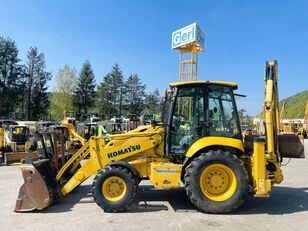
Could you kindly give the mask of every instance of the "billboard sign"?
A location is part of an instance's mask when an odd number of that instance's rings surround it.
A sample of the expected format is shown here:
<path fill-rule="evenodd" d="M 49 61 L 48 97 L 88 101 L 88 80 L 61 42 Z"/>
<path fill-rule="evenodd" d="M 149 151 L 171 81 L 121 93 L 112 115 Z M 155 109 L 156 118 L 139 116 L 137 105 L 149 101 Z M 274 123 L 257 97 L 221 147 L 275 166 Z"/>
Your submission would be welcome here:
<path fill-rule="evenodd" d="M 174 49 L 178 48 L 182 46 L 190 43 L 197 42 L 202 50 L 204 49 L 204 46 L 205 40 L 203 32 L 202 32 L 196 22 L 187 26 L 172 33 L 172 47 L 170 48 Z"/>

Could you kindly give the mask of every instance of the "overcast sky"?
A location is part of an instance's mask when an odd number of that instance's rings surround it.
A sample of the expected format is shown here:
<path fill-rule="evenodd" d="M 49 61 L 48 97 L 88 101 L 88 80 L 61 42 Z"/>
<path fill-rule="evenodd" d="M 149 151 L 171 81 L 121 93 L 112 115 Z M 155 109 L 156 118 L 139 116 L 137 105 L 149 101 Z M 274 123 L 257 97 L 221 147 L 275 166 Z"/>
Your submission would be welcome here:
<path fill-rule="evenodd" d="M 198 23 L 205 34 L 206 46 L 205 52 L 199 55 L 199 80 L 213 80 L 234 81 L 239 84 L 238 93 L 248 95 L 239 101 L 239 108 L 245 107 L 250 115 L 258 113 L 261 109 L 264 92 L 263 74 L 265 61 L 275 59 L 279 61 L 280 93 L 281 99 L 308 88 L 308 1 L 303 0 L 283 1 L 221 1 L 217 0 L 191 1 L 153 1 L 146 0 L 112 1 L 62 1 L 0 0 L 0 36 L 9 37 L 15 40 L 20 52 L 20 58 L 25 60 L 26 53 L 30 46 L 37 46 L 39 50 L 45 54 L 47 69 L 55 75 L 59 68 L 67 64 L 75 68 L 79 72 L 84 61 L 88 59 L 93 67 L 97 83 L 101 82 L 104 75 L 110 71 L 113 64 L 119 63 L 126 78 L 131 73 L 137 73 L 150 91 L 157 87 L 162 93 L 169 83 L 177 80 L 179 53 L 171 50 L 171 36 L 172 32 L 194 22 Z M 50 82 L 50 90 L 54 81 Z"/>

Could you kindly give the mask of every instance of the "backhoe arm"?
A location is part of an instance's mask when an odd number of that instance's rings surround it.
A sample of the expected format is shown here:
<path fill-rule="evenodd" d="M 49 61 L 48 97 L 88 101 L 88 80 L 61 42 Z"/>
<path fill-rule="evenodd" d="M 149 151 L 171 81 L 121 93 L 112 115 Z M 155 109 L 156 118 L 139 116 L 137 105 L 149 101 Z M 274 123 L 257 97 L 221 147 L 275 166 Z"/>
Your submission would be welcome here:
<path fill-rule="evenodd" d="M 265 139 L 261 137 L 262 138 L 256 138 L 254 142 L 254 152 L 252 158 L 252 167 L 253 183 L 255 190 L 255 196 L 260 197 L 266 197 L 270 194 L 272 187 L 273 183 L 280 183 L 283 179 L 282 172 L 280 168 L 280 164 L 281 160 L 278 145 L 279 122 L 278 97 L 278 84 L 277 61 L 270 61 L 266 63 L 264 81 L 265 79 L 265 97 L 263 106 L 265 119 L 266 135 Z"/>
<path fill-rule="evenodd" d="M 267 154 L 276 156 L 279 163 L 280 161 L 280 156 L 278 148 L 278 144 L 279 122 L 279 111 L 278 107 L 279 103 L 278 90 L 278 76 L 277 61 L 270 61 L 266 63 L 265 74 L 265 82 L 266 88 L 264 104 L 264 108 L 266 128 L 266 148 Z"/>

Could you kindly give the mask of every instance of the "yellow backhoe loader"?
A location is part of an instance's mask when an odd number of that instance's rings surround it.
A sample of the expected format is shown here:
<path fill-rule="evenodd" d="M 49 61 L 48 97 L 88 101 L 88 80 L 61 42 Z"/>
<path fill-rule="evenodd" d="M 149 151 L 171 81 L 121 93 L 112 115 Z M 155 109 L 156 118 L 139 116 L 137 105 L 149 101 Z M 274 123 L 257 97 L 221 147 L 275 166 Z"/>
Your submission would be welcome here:
<path fill-rule="evenodd" d="M 30 140 L 29 127 L 22 125 L 10 125 L 6 128 L 0 127 L 0 150 L 2 154 L 1 162 L 8 165 L 15 163 L 19 163 L 23 158 L 38 158 L 38 154 L 35 152 L 35 148 L 32 141 Z"/>
<path fill-rule="evenodd" d="M 253 137 L 249 140 L 243 141 L 234 95 L 234 91 L 238 87 L 236 83 L 230 82 L 206 81 L 178 82 L 169 84 L 171 88 L 167 93 L 166 111 L 163 115 L 163 124 L 158 124 L 154 121 L 149 125 L 122 134 L 112 135 L 108 137 L 93 137 L 56 172 L 52 160 L 41 160 L 21 166 L 24 182 L 21 188 L 16 203 L 15 211 L 22 212 L 36 209 L 41 210 L 48 206 L 54 201 L 70 193 L 89 177 L 95 175 L 92 186 L 92 191 L 95 203 L 107 212 L 121 212 L 126 210 L 135 202 L 140 181 L 147 179 L 157 188 L 167 189 L 180 188 L 183 182 L 188 197 L 195 206 L 201 211 L 209 213 L 227 213 L 239 208 L 246 196 L 250 185 L 256 197 L 268 197 L 274 184 L 280 183 L 283 179 L 281 167 L 281 161 L 284 156 L 301 157 L 303 153 L 303 146 L 299 140 L 289 142 L 288 135 L 283 135 L 278 139 L 279 128 L 278 89 L 277 65 L 276 61 L 266 62 L 265 82 L 266 90 L 264 105 L 264 111 L 266 126 L 266 136 Z M 287 143 L 288 149 L 281 148 L 280 144 Z M 84 160 L 88 155 L 89 159 Z"/>

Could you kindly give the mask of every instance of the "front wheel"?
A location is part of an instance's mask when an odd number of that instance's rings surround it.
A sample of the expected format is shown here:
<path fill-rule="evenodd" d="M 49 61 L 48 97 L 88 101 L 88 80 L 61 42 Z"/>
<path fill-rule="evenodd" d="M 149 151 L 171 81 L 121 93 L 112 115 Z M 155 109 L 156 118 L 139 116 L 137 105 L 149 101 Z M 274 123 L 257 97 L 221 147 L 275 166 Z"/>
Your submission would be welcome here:
<path fill-rule="evenodd" d="M 92 185 L 92 191 L 95 202 L 106 212 L 122 212 L 128 209 L 132 205 L 135 200 L 137 194 L 138 186 L 134 173 L 125 168 L 118 166 L 107 166 L 97 173 Z"/>
<path fill-rule="evenodd" d="M 200 210 L 207 213 L 228 213 L 238 208 L 243 202 L 248 190 L 248 175 L 242 162 L 234 155 L 229 152 L 225 152 L 221 150 L 211 150 L 205 153 L 203 153 L 197 157 L 186 167 L 184 179 L 185 183 L 185 187 L 187 195 L 193 204 Z"/>

